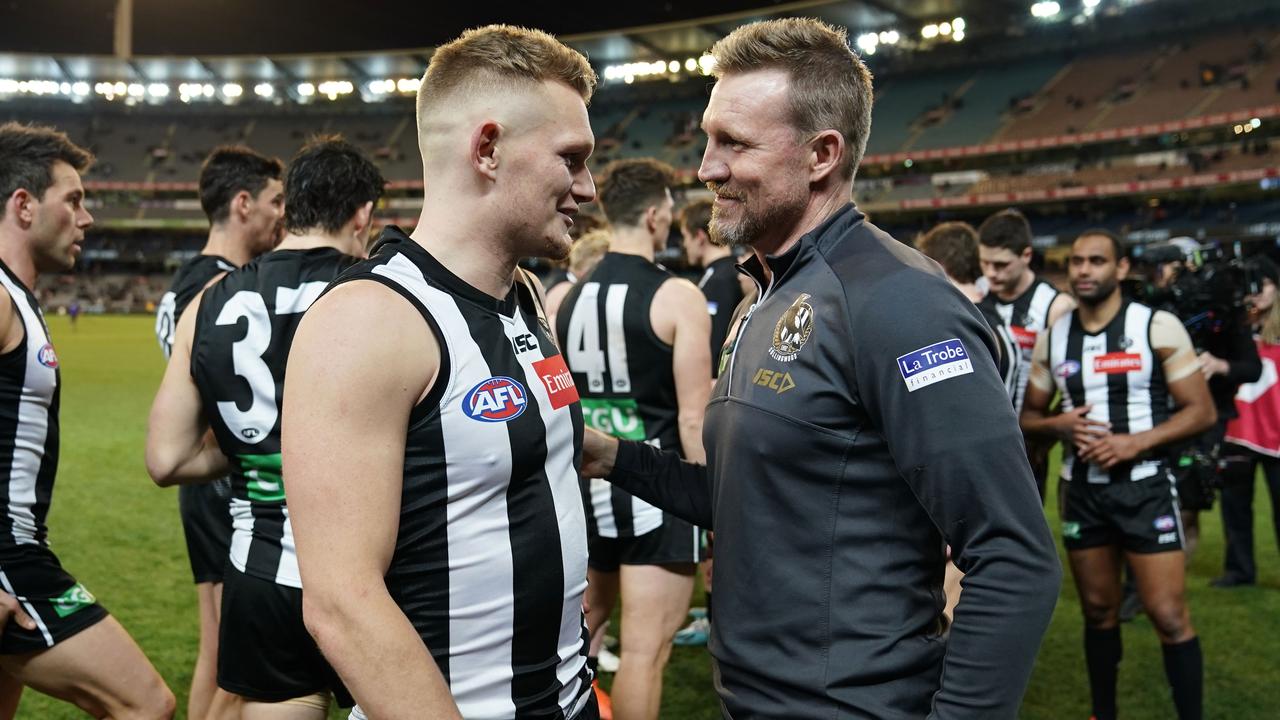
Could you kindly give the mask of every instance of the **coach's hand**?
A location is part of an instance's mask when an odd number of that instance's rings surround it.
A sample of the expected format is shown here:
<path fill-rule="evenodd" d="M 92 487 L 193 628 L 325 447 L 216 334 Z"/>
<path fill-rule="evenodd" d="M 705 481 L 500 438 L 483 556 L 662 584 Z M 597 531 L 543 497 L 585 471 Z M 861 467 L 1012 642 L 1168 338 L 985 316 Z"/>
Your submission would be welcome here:
<path fill-rule="evenodd" d="M 23 628 L 29 630 L 36 630 L 36 622 L 23 610 L 15 597 L 5 592 L 0 592 L 0 634 L 4 630 L 10 620 L 14 620 Z"/>
<path fill-rule="evenodd" d="M 583 478 L 606 478 L 612 470 L 617 456 L 619 443 L 616 438 L 591 428 L 585 428 L 584 438 L 582 467 L 580 473 Z"/>

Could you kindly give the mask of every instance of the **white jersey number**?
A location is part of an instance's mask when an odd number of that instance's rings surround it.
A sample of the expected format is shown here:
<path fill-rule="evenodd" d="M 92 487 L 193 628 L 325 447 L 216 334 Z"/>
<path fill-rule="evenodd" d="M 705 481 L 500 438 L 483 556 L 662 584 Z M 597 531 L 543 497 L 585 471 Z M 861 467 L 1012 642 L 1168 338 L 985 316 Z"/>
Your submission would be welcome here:
<path fill-rule="evenodd" d="M 278 402 L 275 392 L 275 379 L 263 356 L 271 345 L 272 328 L 268 311 L 261 295 L 252 291 L 239 291 L 226 302 L 215 321 L 218 326 L 234 325 L 242 318 L 248 319 L 248 327 L 244 338 L 234 343 L 231 348 L 234 372 L 251 386 L 252 399 L 248 410 L 241 410 L 235 402 L 218 401 L 218 409 L 226 425 L 245 442 L 252 444 L 262 441 L 275 426 L 279 416 Z M 304 312 L 318 297 L 329 283 L 322 281 L 305 283 L 297 288 L 277 288 L 275 312 L 278 316 Z"/>
<path fill-rule="evenodd" d="M 589 282 L 584 285 L 570 317 L 567 342 L 567 357 L 571 371 L 587 375 L 589 390 L 593 392 L 630 392 L 631 386 L 623 321 L 623 310 L 628 288 L 625 284 L 610 285 L 605 301 L 605 333 L 604 344 L 607 349 L 607 366 L 611 379 L 612 388 L 605 388 L 606 351 L 601 348 L 598 302 L 600 283 Z"/>
<path fill-rule="evenodd" d="M 166 360 L 170 357 L 175 337 L 175 327 L 176 293 L 167 291 L 161 298 L 157 311 L 155 329 L 156 335 L 163 353 Z"/>

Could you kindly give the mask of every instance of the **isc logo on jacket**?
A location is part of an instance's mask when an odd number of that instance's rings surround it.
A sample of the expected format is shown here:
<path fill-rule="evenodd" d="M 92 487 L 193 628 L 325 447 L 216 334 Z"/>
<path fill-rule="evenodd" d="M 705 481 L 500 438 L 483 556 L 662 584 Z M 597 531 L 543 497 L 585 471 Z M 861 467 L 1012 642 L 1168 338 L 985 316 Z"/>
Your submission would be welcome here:
<path fill-rule="evenodd" d="M 505 422 L 520 416 L 527 406 L 527 394 L 525 388 L 517 381 L 509 377 L 499 376 L 481 381 L 468 392 L 463 399 L 463 410 L 472 419 L 485 422 Z"/>

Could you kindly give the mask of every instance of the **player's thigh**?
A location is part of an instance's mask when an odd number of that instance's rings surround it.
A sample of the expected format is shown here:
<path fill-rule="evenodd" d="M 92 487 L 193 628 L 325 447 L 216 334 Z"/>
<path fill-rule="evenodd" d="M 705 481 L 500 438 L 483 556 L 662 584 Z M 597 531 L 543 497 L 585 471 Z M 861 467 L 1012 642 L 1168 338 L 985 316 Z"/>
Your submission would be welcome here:
<path fill-rule="evenodd" d="M 215 649 L 217 644 L 221 605 L 222 583 L 200 583 L 196 585 L 200 623 L 201 641 L 212 644 Z"/>
<path fill-rule="evenodd" d="M 589 631 L 594 635 L 609 619 L 617 602 L 619 594 L 620 576 L 618 571 L 611 572 L 588 567 L 588 584 L 585 596 L 585 600 L 587 607 L 587 622 Z"/>
<path fill-rule="evenodd" d="M 28 654 L 0 657 L 0 668 L 25 685 L 45 694 L 70 702 L 97 716 L 126 717 L 144 711 L 161 714 L 166 705 L 172 710 L 173 698 L 163 681 L 137 644 L 113 617 L 108 617 L 46 650 Z"/>
<path fill-rule="evenodd" d="M 6 672 L 0 669 L 0 720 L 14 720 L 24 686 L 21 682 Z"/>
<path fill-rule="evenodd" d="M 625 651 L 655 650 L 667 644 L 686 618 L 695 578 L 696 566 L 693 562 L 667 565 L 623 565 L 621 569 L 622 615 L 622 646 Z"/>
<path fill-rule="evenodd" d="M 281 702 L 270 703 L 245 700 L 242 709 L 240 720 L 324 720 L 327 716 L 331 698 L 328 693 L 317 693 L 311 695 Z"/>
<path fill-rule="evenodd" d="M 1112 613 L 1117 610 L 1122 600 L 1121 567 L 1121 552 L 1117 545 L 1102 545 L 1088 548 L 1069 550 L 1068 559 L 1086 619 L 1096 625 L 1107 621 Z"/>
<path fill-rule="evenodd" d="M 1189 610 L 1185 600 L 1185 556 L 1181 550 L 1152 553 L 1126 553 L 1133 571 L 1139 596 L 1149 617 L 1162 637 L 1168 636 L 1172 641 L 1178 641 L 1190 632 Z"/>

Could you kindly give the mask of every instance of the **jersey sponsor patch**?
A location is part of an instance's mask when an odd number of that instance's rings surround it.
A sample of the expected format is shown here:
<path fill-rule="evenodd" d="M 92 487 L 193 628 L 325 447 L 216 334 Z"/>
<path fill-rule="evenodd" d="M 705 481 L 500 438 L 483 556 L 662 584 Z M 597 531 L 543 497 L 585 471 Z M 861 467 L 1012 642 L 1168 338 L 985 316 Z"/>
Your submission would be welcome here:
<path fill-rule="evenodd" d="M 924 347 L 898 357 L 897 365 L 909 392 L 958 376 L 973 373 L 973 365 L 961 341 L 957 337 Z"/>
<path fill-rule="evenodd" d="M 495 376 L 484 380 L 473 387 L 465 396 L 462 403 L 463 410 L 471 419 L 485 422 L 506 422 L 515 418 L 522 414 L 527 406 L 527 394 L 523 384 L 509 377 Z"/>
<path fill-rule="evenodd" d="M 558 354 L 533 363 L 533 367 L 550 396 L 552 407 L 558 409 L 565 407 L 579 400 L 579 395 L 569 370 L 562 355 Z"/>
<path fill-rule="evenodd" d="M 1019 325 L 1010 325 L 1010 333 L 1019 347 L 1024 350 L 1032 350 L 1036 344 L 1038 332 Z"/>
<path fill-rule="evenodd" d="M 1120 374 L 1142 370 L 1142 356 L 1135 353 L 1114 352 L 1094 357 L 1093 367 L 1094 373 L 1105 374 Z"/>
<path fill-rule="evenodd" d="M 80 610 L 93 605 L 97 599 L 78 581 L 76 584 L 58 596 L 50 599 L 50 603 L 56 613 L 60 618 L 64 618 Z"/>
<path fill-rule="evenodd" d="M 1079 362 L 1074 360 L 1066 360 L 1056 366 L 1054 372 L 1058 377 L 1065 378 L 1071 377 L 1080 372 L 1081 366 Z"/>
<path fill-rule="evenodd" d="M 54 369 L 58 368 L 59 362 L 54 348 L 51 343 L 47 343 L 37 352 L 37 358 L 40 363 L 47 368 Z"/>
<path fill-rule="evenodd" d="M 1062 534 L 1064 538 L 1073 539 L 1077 540 L 1081 538 L 1081 526 L 1079 522 L 1070 521 L 1062 522 Z"/>
<path fill-rule="evenodd" d="M 1158 544 L 1167 544 L 1176 542 L 1178 540 L 1178 536 L 1176 532 L 1167 532 L 1159 535 L 1157 539 Z"/>
<path fill-rule="evenodd" d="M 586 426 L 622 439 L 638 441 L 645 441 L 647 433 L 643 419 L 639 417 L 636 400 L 629 398 L 585 398 L 581 401 L 584 422 Z"/>
<path fill-rule="evenodd" d="M 1172 515 L 1167 514 L 1157 517 L 1154 521 L 1153 525 L 1156 530 L 1163 532 L 1174 530 L 1176 526 L 1176 522 Z"/>

